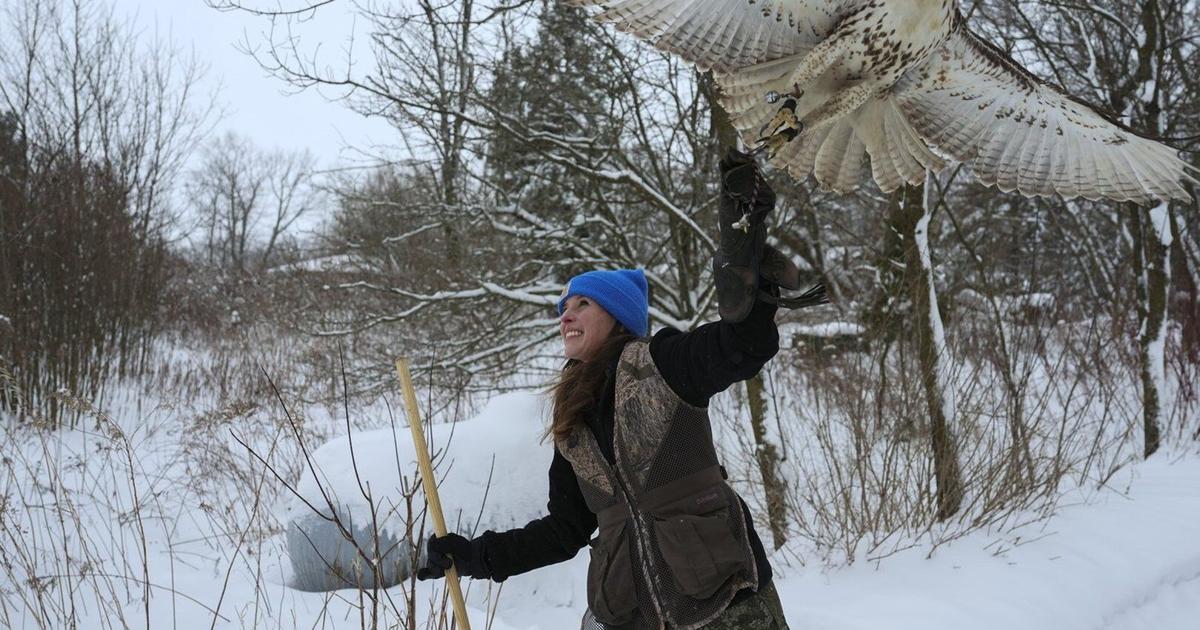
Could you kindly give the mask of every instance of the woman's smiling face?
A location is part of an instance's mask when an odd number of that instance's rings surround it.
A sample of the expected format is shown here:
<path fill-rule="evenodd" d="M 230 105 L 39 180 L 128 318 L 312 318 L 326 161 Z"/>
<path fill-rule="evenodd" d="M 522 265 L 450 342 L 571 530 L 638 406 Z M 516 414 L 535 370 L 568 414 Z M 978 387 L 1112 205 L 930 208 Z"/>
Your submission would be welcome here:
<path fill-rule="evenodd" d="M 565 358 L 582 361 L 589 361 L 608 337 L 616 324 L 615 319 L 592 299 L 585 296 L 570 296 L 563 305 L 563 311 L 560 317 L 560 333 L 563 339 Z"/>

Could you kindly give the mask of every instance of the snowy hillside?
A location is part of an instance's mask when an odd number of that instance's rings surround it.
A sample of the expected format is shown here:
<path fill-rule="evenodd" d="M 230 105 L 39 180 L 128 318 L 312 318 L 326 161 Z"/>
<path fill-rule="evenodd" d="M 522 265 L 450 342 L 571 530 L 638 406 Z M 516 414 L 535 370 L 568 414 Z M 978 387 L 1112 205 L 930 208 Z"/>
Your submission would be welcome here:
<path fill-rule="evenodd" d="M 820 630 L 1018 628 L 1120 630 L 1142 628 L 1193 630 L 1200 628 L 1200 529 L 1200 455 L 1173 457 L 1163 455 L 1119 473 L 1103 491 L 1070 493 L 1061 512 L 1048 521 L 1034 522 L 999 535 L 979 531 L 935 549 L 921 542 L 882 561 L 832 569 L 789 565 L 787 551 L 804 553 L 799 547 L 776 553 L 772 561 L 791 628 Z M 538 446 L 529 425 L 540 405 L 530 393 L 503 396 L 476 418 L 458 425 L 447 459 L 455 462 L 442 485 L 442 497 L 457 506 L 481 497 L 493 454 L 497 473 L 484 520 L 491 523 L 520 522 L 540 515 L 544 505 L 550 446 Z M 585 608 L 586 553 L 571 562 L 512 578 L 503 584 L 495 627 L 549 630 L 573 627 Z M 341 438 L 316 453 L 318 460 L 338 466 L 329 486 L 344 495 L 357 492 L 354 480 L 345 469 L 347 442 Z M 365 436 L 359 458 L 392 461 L 390 430 Z M 470 585 L 480 628 L 484 624 L 487 583 Z M 400 448 L 400 461 L 412 462 L 411 449 Z M 378 471 L 390 484 L 395 465 Z"/>
<path fill-rule="evenodd" d="M 291 570 L 280 534 L 281 521 L 305 507 L 281 488 L 258 495 L 273 505 L 258 505 L 234 477 L 213 472 L 189 481 L 185 476 L 206 463 L 235 434 L 247 439 L 265 419 L 264 410 L 223 417 L 218 431 L 200 434 L 165 411 L 139 416 L 134 407 L 96 416 L 102 431 L 64 430 L 50 441 L 22 431 L 6 434 L 5 522 L 24 521 L 24 531 L 5 530 L 7 574 L 0 623 L 13 628 L 45 627 L 31 611 L 42 605 L 73 614 L 80 628 L 131 627 L 173 628 L 360 627 L 364 592 L 306 593 L 289 587 Z M 796 560 L 816 555 L 801 541 L 791 543 L 772 558 L 790 626 L 818 630 L 1009 628 L 1104 630 L 1194 630 L 1200 617 L 1200 545 L 1195 541 L 1200 514 L 1200 455 L 1157 456 L 1120 471 L 1103 490 L 1071 493 L 1057 515 L 998 534 L 980 530 L 934 548 L 922 539 L 881 560 L 831 568 Z M 531 393 L 498 396 L 476 418 L 451 426 L 439 424 L 431 433 L 436 450 L 444 448 L 442 493 L 453 521 L 472 522 L 491 476 L 483 526 L 506 527 L 539 515 L 544 506 L 549 445 L 538 443 L 543 404 Z M 586 553 L 568 562 L 512 578 L 502 585 L 466 581 L 474 628 L 485 628 L 491 610 L 494 629 L 558 630 L 575 627 L 585 607 Z M 310 454 L 324 486 L 342 500 L 353 504 L 359 478 L 384 502 L 403 476 L 411 486 L 412 452 L 402 426 L 354 433 L 358 477 L 342 456 L 351 442 L 342 435 Z M 381 594 L 382 607 L 414 605 L 420 626 L 441 614 L 441 583 L 404 583 Z M 230 474 L 245 464 L 250 484 L 269 484 L 270 476 L 250 458 L 228 464 Z M 309 408 L 306 422 L 336 431 L 339 421 Z M 316 501 L 314 478 L 298 474 L 300 493 Z M 126 439 L 138 447 L 131 476 L 120 443 Z M 74 575 L 71 591 L 54 588 L 53 577 Z M 270 449 L 269 430 L 258 438 L 261 455 Z M 31 573 L 48 582 L 34 590 Z M 142 498 L 135 511 L 130 487 Z M 62 513 L 46 510 L 57 501 Z M 39 594 L 55 596 L 39 605 Z"/>

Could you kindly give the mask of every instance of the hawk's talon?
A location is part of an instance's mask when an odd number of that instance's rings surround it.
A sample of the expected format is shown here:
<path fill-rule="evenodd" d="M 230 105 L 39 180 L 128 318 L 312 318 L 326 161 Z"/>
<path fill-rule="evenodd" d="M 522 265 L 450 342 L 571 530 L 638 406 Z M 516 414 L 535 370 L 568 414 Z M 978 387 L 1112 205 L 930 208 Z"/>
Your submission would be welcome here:
<path fill-rule="evenodd" d="M 756 145 L 751 154 L 757 156 L 765 153 L 768 160 L 773 159 L 778 152 L 787 144 L 799 136 L 802 131 L 804 126 L 802 122 L 796 121 L 793 126 L 787 126 L 768 136 L 764 135 L 757 140 Z"/>
<path fill-rule="evenodd" d="M 789 96 L 771 120 L 764 124 L 759 130 L 759 153 L 764 147 L 769 148 L 768 157 L 773 157 L 783 145 L 795 138 L 803 126 L 796 115 L 797 100 L 794 96 Z"/>
<path fill-rule="evenodd" d="M 789 127 L 796 126 L 798 119 L 795 114 L 796 104 L 795 98 L 788 98 L 779 109 L 772 119 L 765 123 L 760 129 L 759 136 L 764 137 L 776 133 L 783 127 Z"/>

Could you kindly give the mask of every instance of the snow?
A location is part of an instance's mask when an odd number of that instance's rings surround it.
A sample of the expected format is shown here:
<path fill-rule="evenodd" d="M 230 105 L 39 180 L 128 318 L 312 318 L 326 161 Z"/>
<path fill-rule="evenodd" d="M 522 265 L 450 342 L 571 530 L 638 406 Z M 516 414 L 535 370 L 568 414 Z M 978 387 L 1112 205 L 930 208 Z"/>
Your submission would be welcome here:
<path fill-rule="evenodd" d="M 788 566 L 785 551 L 772 556 L 778 586 L 790 627 L 817 630 L 958 630 L 1010 630 L 1014 628 L 1078 630 L 1195 630 L 1200 607 L 1200 546 L 1195 539 L 1195 524 L 1200 516 L 1200 458 L 1194 455 L 1175 461 L 1163 456 L 1131 468 L 1111 484 L 1130 487 L 1128 493 L 1111 487 L 1088 499 L 1081 491 L 1074 498 L 1078 501 L 1047 522 L 1037 522 L 999 537 L 979 531 L 932 551 L 928 545 L 918 545 L 877 564 L 865 563 L 839 568 Z M 585 609 L 586 552 L 569 561 L 509 579 L 502 586 L 494 629 L 553 630 L 574 627 Z M 457 428 L 452 449 L 460 458 L 475 450 L 474 462 L 486 462 L 492 453 L 512 449 L 507 461 L 520 461 L 523 455 L 537 461 L 503 476 L 520 509 L 506 510 L 513 522 L 540 514 L 526 499 L 545 500 L 545 450 L 496 430 L 511 420 L 525 418 L 534 406 L 528 394 L 513 394 Z M 453 473 L 463 473 L 461 458 L 440 491 L 444 503 L 460 488 L 477 493 L 484 475 L 480 470 L 454 481 Z M 488 583 L 465 581 L 473 624 L 483 624 Z M 460 442 L 467 428 L 489 427 L 484 439 Z M 494 495 L 488 511 L 499 509 L 506 500 Z M 502 419 L 490 416 L 508 410 L 518 414 Z M 503 438 L 504 442 L 490 445 L 489 439 Z"/>
<path fill-rule="evenodd" d="M 271 513 L 303 509 L 283 491 L 262 494 L 273 503 L 259 507 L 245 497 L 247 483 L 279 489 L 273 478 L 230 439 L 236 434 L 265 456 L 285 431 L 276 408 L 192 415 L 115 391 L 109 412 L 124 438 L 94 432 L 89 419 L 77 429 L 44 434 L 12 429 L 1 430 L 0 494 L 9 508 L 0 524 L 22 523 L 18 540 L 39 557 L 37 576 L 87 574 L 85 580 L 60 579 L 50 587 L 51 602 L 75 601 L 79 628 L 140 627 L 198 629 L 217 628 L 287 627 L 360 627 L 359 593 L 305 593 L 287 587 L 290 569 L 280 534 L 272 534 Z M 1057 514 L 1010 531 L 977 531 L 937 546 L 922 538 L 880 561 L 833 567 L 795 560 L 819 556 L 800 538 L 771 557 L 789 623 L 794 630 L 957 630 L 962 629 L 1195 630 L 1200 609 L 1200 545 L 1195 538 L 1200 515 L 1200 453 L 1174 452 L 1123 468 L 1105 487 L 1072 489 Z M 491 476 L 481 527 L 510 528 L 544 513 L 551 445 L 539 442 L 546 412 L 543 397 L 527 391 L 495 396 L 473 419 L 427 427 L 427 440 L 440 455 L 441 499 L 453 530 L 470 531 Z M 353 443 L 358 476 L 345 459 L 350 446 L 341 412 L 311 405 L 295 409 L 307 428 L 327 437 L 310 455 L 319 476 L 303 473 L 298 452 L 270 458 L 305 496 L 316 499 L 318 477 L 339 502 L 365 510 L 359 478 L 379 502 L 397 497 L 396 486 L 416 484 L 411 447 L 401 408 L 377 404 L 354 410 Z M 498 630 L 558 630 L 576 627 L 584 610 L 588 553 L 582 552 L 569 561 L 496 583 L 464 580 L 473 626 Z M 0 572 L 0 627 L 38 628 L 24 574 Z M 440 581 L 396 585 L 387 592 L 393 602 L 417 601 L 418 628 L 423 626 L 445 586 Z M 251 537 L 240 543 L 240 530 L 253 521 L 268 533 L 261 544 Z M 139 517 L 132 509 L 129 478 L 144 492 Z M 143 556 L 152 599 L 146 609 L 142 601 Z M 66 530 L 59 529 L 57 505 L 68 505 Z M 129 467 L 121 443 L 136 446 Z M 217 467 L 203 457 L 227 452 L 236 458 L 216 458 Z M 73 550 L 69 561 L 55 559 L 66 546 Z M 55 478 L 69 486 L 52 493 Z M 84 546 L 92 565 L 80 564 Z M 24 556 L 5 555 L 20 567 Z M 146 530 L 144 557 L 139 527 Z M 72 543 L 60 546 L 62 531 Z"/>
<path fill-rule="evenodd" d="M 801 336 L 807 337 L 830 338 L 848 336 L 859 336 L 865 332 L 865 327 L 856 323 L 839 321 L 814 324 L 802 324 L 789 322 L 779 325 L 780 337 Z"/>
<path fill-rule="evenodd" d="M 1163 456 L 1129 468 L 1098 492 L 1073 491 L 1059 515 L 998 535 L 981 530 L 935 549 L 922 542 L 877 564 L 867 562 L 839 568 L 789 566 L 787 548 L 771 557 L 790 627 L 817 630 L 930 630 L 1040 628 L 1063 630 L 1121 630 L 1146 627 L 1158 630 L 1195 630 L 1200 609 L 1200 549 L 1194 524 L 1200 520 L 1200 455 L 1175 458 Z M 447 449 L 451 465 L 438 490 L 450 523 L 460 511 L 468 522 L 477 513 L 493 455 L 496 471 L 485 512 L 488 528 L 517 526 L 544 513 L 550 445 L 538 445 L 545 407 L 534 394 L 518 392 L 497 397 L 474 419 L 458 423 Z M 586 552 L 569 561 L 506 580 L 500 595 L 495 628 L 550 630 L 574 627 L 585 609 Z M 354 440 L 360 463 L 366 461 L 363 478 L 388 488 L 397 482 L 391 430 L 361 433 Z M 348 442 L 339 437 L 314 454 L 338 496 L 353 497 L 359 492 L 352 474 L 343 462 Z M 473 623 L 483 623 L 487 584 L 468 582 Z M 444 445 L 450 426 L 435 427 L 430 440 Z M 400 461 L 412 461 L 400 431 Z"/>
<path fill-rule="evenodd" d="M 1169 249 L 1173 241 L 1173 235 L 1170 229 L 1169 212 L 1169 204 L 1160 202 L 1157 206 L 1149 211 L 1150 218 L 1154 227 L 1155 233 L 1165 249 Z"/>
<path fill-rule="evenodd" d="M 1011 532 L 997 545 L 984 533 L 972 534 L 943 547 L 927 560 L 928 549 L 914 548 L 889 558 L 880 569 L 864 564 L 824 572 L 802 570 L 779 583 L 790 625 L 817 630 L 968 628 L 976 630 L 1027 628 L 1095 630 L 1142 628 L 1196 630 L 1200 616 L 1200 545 L 1196 540 L 1196 519 L 1200 512 L 1200 458 L 1193 456 L 1176 462 L 1161 456 L 1132 468 L 1125 476 L 1132 485 L 1128 494 L 1108 489 L 1089 503 L 1066 507 L 1051 520 Z"/>
<path fill-rule="evenodd" d="M 351 271 L 359 261 L 355 256 L 339 254 L 317 257 L 275 266 L 268 269 L 268 273 L 324 272 L 330 272 Z"/>
<path fill-rule="evenodd" d="M 1015 300 L 1018 306 L 1039 309 L 1048 309 L 1054 306 L 1057 300 L 1054 295 L 1042 292 L 1036 292 L 1030 294 L 1019 296 Z"/>
<path fill-rule="evenodd" d="M 448 528 L 470 533 L 477 515 L 482 511 L 485 528 L 504 529 L 519 526 L 540 515 L 545 510 L 548 471 L 553 451 L 549 443 L 538 445 L 547 422 L 543 401 L 531 392 L 517 392 L 495 396 L 474 419 L 425 427 L 425 434 L 438 475 L 440 498 Z M 320 488 L 316 477 L 307 473 L 297 487 L 299 495 L 313 505 L 325 506 L 322 488 L 334 502 L 350 509 L 356 516 L 370 522 L 370 506 L 359 486 L 360 478 L 377 505 L 390 506 L 404 503 L 399 489 L 420 483 L 413 475 L 417 467 L 415 451 L 407 425 L 362 432 L 333 439 L 312 453 L 313 466 L 320 476 Z M 382 514 L 381 529 L 403 538 L 405 515 L 394 511 Z M 298 500 L 288 507 L 289 512 L 309 509 Z"/>
<path fill-rule="evenodd" d="M 1157 329 L 1147 341 L 1145 367 L 1158 400 L 1155 422 L 1159 428 L 1165 427 L 1168 392 L 1166 388 L 1164 347 L 1166 338 L 1168 317 L 1164 314 Z M 1169 204 L 1161 203 L 1149 212 L 1156 233 L 1163 246 L 1164 252 L 1169 251 L 1173 238 L 1169 225 Z M 1169 263 L 1164 271 L 1168 276 L 1167 283 L 1168 291 L 1170 284 L 1169 275 L 1171 271 Z M 1142 325 L 1149 326 L 1149 318 Z M 1149 289 L 1149 281 L 1145 285 Z"/>
<path fill-rule="evenodd" d="M 1157 411 L 1155 421 L 1160 430 L 1165 426 L 1167 410 L 1169 406 L 1169 393 L 1166 387 L 1164 346 L 1166 341 L 1168 317 L 1164 316 L 1154 336 L 1148 341 L 1146 349 L 1146 363 L 1144 368 L 1148 373 L 1157 398 Z"/>
<path fill-rule="evenodd" d="M 491 293 L 502 296 L 514 301 L 540 306 L 556 306 L 562 290 L 561 286 L 546 284 L 532 286 L 527 290 L 521 290 L 509 289 L 490 282 L 482 282 L 482 286 Z"/>

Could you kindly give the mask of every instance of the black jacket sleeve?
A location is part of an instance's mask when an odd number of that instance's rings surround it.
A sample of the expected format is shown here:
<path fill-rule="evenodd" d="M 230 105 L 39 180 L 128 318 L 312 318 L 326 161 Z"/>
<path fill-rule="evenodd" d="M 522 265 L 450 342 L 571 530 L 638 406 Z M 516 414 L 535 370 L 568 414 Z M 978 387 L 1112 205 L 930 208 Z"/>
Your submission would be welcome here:
<path fill-rule="evenodd" d="M 777 353 L 779 346 L 778 330 L 774 322 L 777 306 L 759 300 L 744 321 L 732 324 L 722 320 L 706 324 L 686 333 L 670 328 L 661 330 L 651 339 L 650 352 L 657 368 L 673 391 L 690 404 L 700 407 L 707 406 L 709 399 L 732 384 L 752 377 Z"/>
<path fill-rule="evenodd" d="M 588 542 L 597 525 L 596 517 L 587 506 L 571 464 L 556 449 L 549 473 L 548 515 L 530 522 L 522 527 L 502 532 L 487 531 L 474 541 L 477 550 L 482 552 L 484 565 L 492 580 L 499 582 L 518 574 L 573 558 Z"/>

